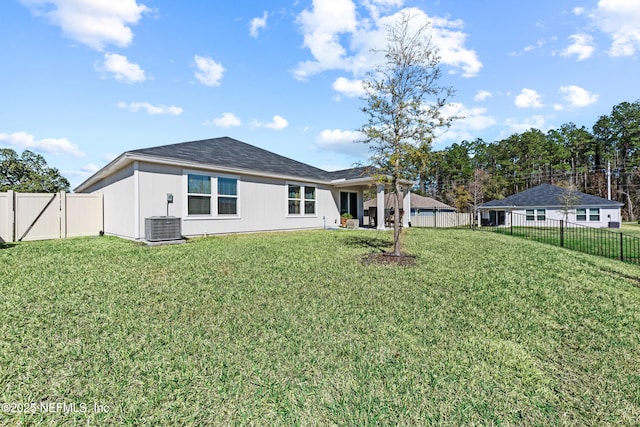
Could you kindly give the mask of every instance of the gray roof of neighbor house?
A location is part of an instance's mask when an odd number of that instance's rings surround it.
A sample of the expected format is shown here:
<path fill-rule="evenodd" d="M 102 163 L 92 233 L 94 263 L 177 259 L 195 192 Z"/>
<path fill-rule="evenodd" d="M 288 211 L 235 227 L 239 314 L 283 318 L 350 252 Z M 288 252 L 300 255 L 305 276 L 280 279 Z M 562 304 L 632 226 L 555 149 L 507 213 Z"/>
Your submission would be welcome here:
<path fill-rule="evenodd" d="M 191 167 L 197 167 L 201 165 L 207 168 L 219 168 L 223 170 L 260 175 L 271 175 L 289 178 L 336 184 L 344 183 L 345 186 L 351 181 L 370 181 L 372 176 L 367 167 L 361 167 L 330 172 L 286 157 L 229 137 L 221 137 L 209 139 L 172 144 L 128 151 L 122 154 L 77 187 L 74 191 L 84 191 L 92 185 L 136 160 L 166 163 L 179 163 Z"/>
<path fill-rule="evenodd" d="M 562 201 L 562 195 L 568 191 L 567 189 L 548 184 L 543 184 L 538 186 L 499 200 L 494 200 L 480 205 L 480 208 L 499 208 L 522 207 L 561 207 L 565 204 Z M 591 206 L 596 207 L 617 207 L 622 206 L 622 203 L 610 200 L 580 192 L 576 192 L 578 197 L 575 206 L 578 207 L 583 206 L 587 207 Z"/>
<path fill-rule="evenodd" d="M 417 194 L 411 193 L 410 196 L 410 204 L 411 208 L 418 209 L 430 209 L 451 210 L 455 211 L 456 209 L 450 206 L 435 199 L 429 197 L 421 196 Z M 364 202 L 364 209 L 368 209 L 372 207 L 376 207 L 377 203 L 377 199 L 372 199 Z M 389 194 L 385 194 L 384 201 L 386 207 L 391 206 L 391 201 L 389 197 Z"/>

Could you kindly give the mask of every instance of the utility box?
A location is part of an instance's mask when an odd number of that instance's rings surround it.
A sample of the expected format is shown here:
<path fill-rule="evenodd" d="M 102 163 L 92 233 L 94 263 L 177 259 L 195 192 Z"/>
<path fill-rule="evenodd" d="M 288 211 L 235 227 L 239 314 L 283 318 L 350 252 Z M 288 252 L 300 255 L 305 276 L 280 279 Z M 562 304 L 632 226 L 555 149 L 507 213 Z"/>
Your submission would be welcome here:
<path fill-rule="evenodd" d="M 150 242 L 163 241 L 178 240 L 182 239 L 181 228 L 181 217 L 161 216 L 156 216 L 145 219 L 145 240 Z"/>

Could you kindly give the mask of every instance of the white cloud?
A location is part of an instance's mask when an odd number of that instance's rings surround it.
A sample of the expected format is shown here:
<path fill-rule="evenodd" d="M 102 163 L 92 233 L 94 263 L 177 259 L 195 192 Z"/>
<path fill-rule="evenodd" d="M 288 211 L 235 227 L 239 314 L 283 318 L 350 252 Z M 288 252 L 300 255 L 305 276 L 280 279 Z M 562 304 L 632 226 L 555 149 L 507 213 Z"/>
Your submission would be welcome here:
<path fill-rule="evenodd" d="M 461 31 L 464 25 L 462 21 L 429 16 L 418 8 L 404 9 L 393 14 L 381 16 L 382 12 L 401 7 L 402 1 L 366 1 L 365 5 L 369 11 L 369 16 L 358 17 L 353 0 L 314 0 L 312 10 L 305 9 L 298 17 L 297 21 L 304 38 L 304 47 L 309 49 L 313 59 L 299 63 L 293 72 L 295 78 L 302 80 L 326 70 L 343 70 L 353 73 L 355 78 L 374 68 L 377 61 L 376 55 L 371 49 L 384 49 L 387 44 L 387 27 L 394 25 L 402 12 L 407 12 L 415 16 L 414 25 L 427 22 L 431 23 L 431 33 L 433 45 L 438 48 L 442 63 L 451 66 L 454 73 L 461 69 L 463 77 L 476 76 L 482 66 L 475 51 L 465 48 L 466 34 Z"/>
<path fill-rule="evenodd" d="M 80 151 L 77 145 L 71 143 L 68 139 L 64 138 L 54 139 L 56 138 L 47 138 L 36 140 L 34 136 L 26 133 L 27 132 L 15 132 L 11 134 L 0 133 L 0 142 L 19 149 L 26 149 L 42 153 L 61 154 L 65 154 L 77 157 L 84 157 L 84 153 Z"/>
<path fill-rule="evenodd" d="M 92 162 L 81 167 L 81 170 L 90 174 L 92 174 L 98 171 L 99 168 L 94 164 Z"/>
<path fill-rule="evenodd" d="M 362 84 L 362 80 L 350 80 L 343 77 L 338 77 L 334 82 L 332 86 L 334 90 L 348 97 L 359 97 L 365 95 L 365 91 Z"/>
<path fill-rule="evenodd" d="M 216 125 L 214 126 L 225 128 L 241 126 L 242 122 L 235 114 L 228 112 L 224 112 L 221 117 L 205 122 L 205 125 Z"/>
<path fill-rule="evenodd" d="M 220 64 L 216 63 L 213 59 L 196 55 L 194 59 L 198 70 L 195 75 L 199 82 L 207 86 L 219 86 L 224 73 L 227 70 Z"/>
<path fill-rule="evenodd" d="M 579 16 L 584 14 L 585 12 L 585 8 L 581 7 L 576 7 L 571 11 L 577 16 Z"/>
<path fill-rule="evenodd" d="M 519 108 L 539 108 L 543 107 L 541 100 L 541 96 L 535 90 L 524 88 L 519 95 L 515 96 L 515 105 Z"/>
<path fill-rule="evenodd" d="M 487 114 L 487 109 L 478 107 L 470 108 L 461 103 L 450 103 L 441 110 L 444 117 L 460 117 L 460 119 L 453 121 L 452 126 L 441 134 L 437 136 L 437 142 L 469 140 L 476 139 L 478 132 L 487 129 L 496 124 L 496 120 Z"/>
<path fill-rule="evenodd" d="M 498 139 L 505 138 L 515 133 L 522 133 L 531 129 L 538 129 L 544 132 L 548 130 L 548 126 L 546 125 L 546 121 L 544 117 L 540 115 L 535 115 L 521 120 L 515 119 L 506 119 L 505 124 L 507 128 L 506 132 L 507 133 L 503 132 Z"/>
<path fill-rule="evenodd" d="M 593 23 L 603 32 L 609 35 L 612 41 L 609 51 L 610 56 L 616 57 L 623 56 L 633 56 L 640 46 L 640 0 L 599 0 L 595 9 L 593 9 L 589 15 Z"/>
<path fill-rule="evenodd" d="M 267 23 L 268 13 L 269 12 L 265 11 L 261 19 L 257 17 L 252 19 L 249 26 L 250 28 L 250 36 L 256 38 L 258 37 L 258 33 L 260 29 L 266 28 Z"/>
<path fill-rule="evenodd" d="M 593 37 L 589 35 L 585 34 L 575 34 L 568 37 L 574 42 L 569 46 L 565 50 L 561 52 L 560 56 L 567 56 L 576 55 L 578 61 L 580 61 L 591 57 L 595 49 L 593 45 Z"/>
<path fill-rule="evenodd" d="M 316 138 L 316 145 L 322 150 L 339 153 L 361 158 L 367 157 L 369 153 L 369 148 L 367 144 L 356 142 L 363 139 L 362 133 L 355 131 L 335 129 L 331 130 L 327 129 L 322 131 Z"/>
<path fill-rule="evenodd" d="M 263 123 L 265 122 L 254 121 L 252 126 L 257 127 L 262 127 L 271 129 L 276 130 L 280 130 L 285 129 L 288 125 L 288 121 L 279 115 L 275 115 L 271 122 Z"/>
<path fill-rule="evenodd" d="M 161 105 L 153 105 L 147 102 L 134 102 L 130 103 L 120 102 L 117 104 L 118 108 L 125 109 L 131 112 L 137 112 L 141 110 L 145 110 L 148 114 L 153 115 L 172 115 L 176 116 L 182 114 L 183 110 L 181 107 Z"/>
<path fill-rule="evenodd" d="M 347 52 L 340 42 L 340 35 L 355 32 L 357 28 L 356 5 L 350 0 L 313 0 L 312 10 L 303 10 L 296 20 L 301 27 L 304 39 L 303 46 L 309 49 L 315 61 L 307 61 L 299 64 L 294 74 L 299 79 L 304 79 L 309 76 L 328 69 L 343 69 L 346 65 L 345 56 Z"/>
<path fill-rule="evenodd" d="M 492 97 L 492 93 L 488 91 L 484 90 L 479 90 L 474 97 L 474 99 L 476 102 L 480 102 Z"/>
<path fill-rule="evenodd" d="M 562 86 L 559 90 L 563 97 L 569 104 L 570 107 L 585 107 L 592 104 L 596 103 L 599 97 L 597 94 L 593 94 L 581 87 L 574 85 L 567 86 Z"/>
<path fill-rule="evenodd" d="M 96 70 L 112 73 L 114 78 L 119 81 L 122 81 L 126 83 L 134 83 L 146 81 L 145 71 L 140 68 L 139 65 L 129 62 L 126 56 L 116 54 L 106 53 L 104 56 L 104 61 L 96 66 Z"/>
<path fill-rule="evenodd" d="M 136 0 L 120 0 L 116 1 L 102 0 L 20 0 L 22 4 L 29 8 L 34 15 L 46 17 L 52 24 L 60 27 L 65 36 L 96 50 L 102 51 L 106 45 L 114 45 L 120 47 L 127 47 L 132 43 L 133 33 L 130 27 L 138 23 L 143 14 L 151 10 L 143 4 L 138 4 Z"/>

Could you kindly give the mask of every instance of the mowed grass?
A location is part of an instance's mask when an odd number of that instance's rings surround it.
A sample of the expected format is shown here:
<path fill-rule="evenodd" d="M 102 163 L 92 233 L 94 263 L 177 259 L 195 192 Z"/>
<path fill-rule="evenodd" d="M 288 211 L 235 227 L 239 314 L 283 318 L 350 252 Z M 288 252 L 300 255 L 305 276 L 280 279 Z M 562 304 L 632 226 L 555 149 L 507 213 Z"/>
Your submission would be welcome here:
<path fill-rule="evenodd" d="M 363 255 L 389 248 L 390 233 L 371 231 L 317 231 L 230 236 L 194 240 L 183 245 L 152 248 L 114 238 L 74 239 L 6 245 L 0 251 L 0 403 L 75 403 L 77 411 L 21 414 L 0 412 L 0 423 L 7 425 L 228 425 L 638 425 L 640 414 L 640 268 L 513 237 L 467 230 L 407 229 L 404 250 L 416 256 L 415 267 L 362 264 Z"/>

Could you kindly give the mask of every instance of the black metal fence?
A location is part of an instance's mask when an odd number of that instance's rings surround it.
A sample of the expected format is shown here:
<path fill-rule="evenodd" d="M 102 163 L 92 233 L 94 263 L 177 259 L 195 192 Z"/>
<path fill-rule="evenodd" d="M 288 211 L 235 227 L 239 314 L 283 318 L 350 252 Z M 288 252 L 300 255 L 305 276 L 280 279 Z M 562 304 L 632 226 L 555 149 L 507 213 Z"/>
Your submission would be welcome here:
<path fill-rule="evenodd" d="M 640 264 L 640 238 L 607 229 L 595 228 L 559 220 L 547 219 L 543 221 L 535 221 L 527 220 L 526 215 L 511 213 L 507 215 L 508 219 L 507 225 L 499 226 L 484 226 L 479 229 L 483 231 L 490 231 L 529 239 L 570 249 L 590 254 L 632 263 Z"/>

